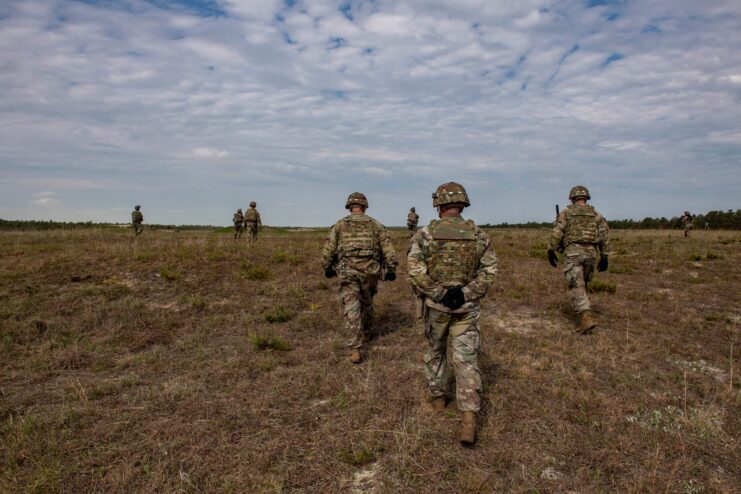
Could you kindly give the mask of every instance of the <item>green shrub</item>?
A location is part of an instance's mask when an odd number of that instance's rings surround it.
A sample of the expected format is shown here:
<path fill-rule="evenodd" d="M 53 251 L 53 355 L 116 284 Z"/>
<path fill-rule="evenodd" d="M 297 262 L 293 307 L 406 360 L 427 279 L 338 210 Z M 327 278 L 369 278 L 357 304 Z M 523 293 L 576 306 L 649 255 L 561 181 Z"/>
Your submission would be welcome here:
<path fill-rule="evenodd" d="M 722 260 L 723 258 L 721 255 L 711 251 L 708 251 L 706 255 L 706 258 L 709 260 Z"/>
<path fill-rule="evenodd" d="M 175 281 L 181 279 L 181 273 L 177 270 L 168 266 L 165 266 L 160 269 L 159 273 L 162 278 L 168 281 Z"/>
<path fill-rule="evenodd" d="M 267 322 L 272 323 L 278 322 L 279 323 L 286 322 L 293 318 L 295 314 L 290 310 L 282 306 L 277 306 L 270 311 L 264 314 L 264 317 Z"/>
<path fill-rule="evenodd" d="M 688 259 L 688 260 L 693 261 L 698 261 L 702 260 L 702 256 L 699 256 L 701 255 L 694 253 L 696 254 L 691 254 Z"/>
<path fill-rule="evenodd" d="M 628 265 L 613 265 L 615 264 L 609 266 L 608 272 L 618 274 L 632 274 L 636 271 L 635 270 L 632 266 Z"/>
<path fill-rule="evenodd" d="M 611 282 L 598 280 L 599 279 L 593 279 L 588 286 L 589 291 L 595 293 L 601 292 L 608 293 L 616 293 L 616 284 Z"/>
<path fill-rule="evenodd" d="M 240 268 L 242 275 L 246 278 L 250 280 L 256 280 L 260 281 L 268 279 L 270 276 L 270 272 L 267 268 L 260 266 L 250 266 L 243 263 Z"/>
<path fill-rule="evenodd" d="M 254 334 L 250 336 L 250 340 L 255 348 L 260 351 L 270 350 L 275 351 L 288 351 L 291 349 L 289 344 L 285 340 L 278 336 L 267 334 L 269 335 L 262 335 Z"/>

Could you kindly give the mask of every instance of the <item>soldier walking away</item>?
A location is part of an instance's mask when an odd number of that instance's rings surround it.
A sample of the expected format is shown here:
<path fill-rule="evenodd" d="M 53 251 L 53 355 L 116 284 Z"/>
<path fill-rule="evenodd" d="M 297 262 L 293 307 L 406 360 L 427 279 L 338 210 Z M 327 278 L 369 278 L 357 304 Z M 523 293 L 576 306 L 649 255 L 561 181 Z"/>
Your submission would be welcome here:
<path fill-rule="evenodd" d="M 236 239 L 241 238 L 243 230 L 243 226 L 244 218 L 241 207 L 233 216 L 234 230 L 235 228 L 234 237 Z"/>
<path fill-rule="evenodd" d="M 439 186 L 432 197 L 440 219 L 431 221 L 429 225 L 418 230 L 412 238 L 408 261 L 408 271 L 412 285 L 424 299 L 422 315 L 428 348 L 424 356 L 424 368 L 433 409 L 443 411 L 450 393 L 451 375 L 447 359 L 449 346 L 455 383 L 457 407 L 463 413 L 459 440 L 464 445 L 471 445 L 475 442 L 478 413 L 481 407 L 482 382 L 477 357 L 480 346 L 480 304 L 497 272 L 498 261 L 487 234 L 472 221 L 463 219 L 460 214 L 470 203 L 465 189 L 458 183 L 451 182 Z"/>
<path fill-rule="evenodd" d="M 141 205 L 135 205 L 134 209 L 131 214 L 132 222 L 132 226 L 136 236 L 142 233 L 143 229 L 143 225 L 142 225 L 144 217 L 140 210 Z"/>
<path fill-rule="evenodd" d="M 257 238 L 258 230 L 262 226 L 260 214 L 256 209 L 256 202 L 252 201 L 249 208 L 245 211 L 244 216 L 244 224 L 247 231 L 248 237 L 251 241 L 255 241 Z"/>
<path fill-rule="evenodd" d="M 685 211 L 680 219 L 683 226 L 684 232 L 684 238 L 688 238 L 690 230 L 693 228 L 693 218 L 689 211 Z"/>
<path fill-rule="evenodd" d="M 595 262 L 599 259 L 596 268 L 601 272 L 608 270 L 608 237 L 609 229 L 606 219 L 586 202 L 591 198 L 587 188 L 583 186 L 576 186 L 571 189 L 569 196 L 571 203 L 557 216 L 548 247 L 548 258 L 551 265 L 557 268 L 558 262 L 556 251 L 564 253 L 564 272 L 571 295 L 573 307 L 580 319 L 575 332 L 583 334 L 590 332 L 597 326 L 591 316 L 591 307 L 586 291 L 586 286 L 594 275 Z"/>
<path fill-rule="evenodd" d="M 410 237 L 413 236 L 417 229 L 418 221 L 419 221 L 419 217 L 416 213 L 415 207 L 411 207 L 410 211 L 407 217 L 407 225 L 409 232 Z"/>
<path fill-rule="evenodd" d="M 368 204 L 367 199 L 363 193 L 355 192 L 349 195 L 345 207 L 349 210 L 350 214 L 339 220 L 331 229 L 322 250 L 321 264 L 327 278 L 338 276 L 340 283 L 340 296 L 343 308 L 345 330 L 352 336 L 346 346 L 351 349 L 350 361 L 357 364 L 363 361 L 366 346 L 372 336 L 373 298 L 377 290 L 377 286 L 383 267 L 385 270 L 384 281 L 395 281 L 397 262 L 393 245 L 385 228 L 380 222 L 365 214 Z"/>

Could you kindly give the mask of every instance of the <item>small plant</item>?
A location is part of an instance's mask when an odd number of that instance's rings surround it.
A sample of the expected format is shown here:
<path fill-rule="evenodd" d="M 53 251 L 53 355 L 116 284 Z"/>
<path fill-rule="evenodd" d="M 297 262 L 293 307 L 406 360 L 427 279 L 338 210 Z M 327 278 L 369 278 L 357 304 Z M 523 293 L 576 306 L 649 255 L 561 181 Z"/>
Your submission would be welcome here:
<path fill-rule="evenodd" d="M 301 258 L 297 255 L 285 253 L 286 252 L 275 252 L 271 258 L 273 262 L 279 264 L 283 263 L 298 264 L 301 262 Z"/>
<path fill-rule="evenodd" d="M 242 275 L 246 278 L 250 280 L 255 280 L 260 281 L 268 279 L 270 275 L 270 271 L 266 268 L 261 266 L 250 266 L 244 263 L 243 263 L 240 268 Z"/>
<path fill-rule="evenodd" d="M 175 281 L 181 279 L 181 273 L 175 269 L 168 267 L 170 266 L 165 266 L 160 269 L 159 274 L 162 278 L 168 281 Z"/>
<path fill-rule="evenodd" d="M 264 314 L 265 320 L 270 323 L 279 323 L 286 322 L 292 319 L 295 315 L 292 311 L 288 309 L 283 306 L 277 306 L 272 310 Z"/>
<path fill-rule="evenodd" d="M 706 258 L 709 260 L 722 260 L 723 258 L 720 254 L 710 251 L 708 251 L 706 255 Z"/>
<path fill-rule="evenodd" d="M 289 344 L 285 340 L 278 336 L 272 335 L 262 335 L 254 334 L 250 336 L 250 340 L 255 348 L 256 349 L 262 351 L 268 350 L 277 351 L 288 351 L 291 349 Z"/>
<path fill-rule="evenodd" d="M 698 261 L 702 260 L 702 256 L 701 256 L 698 254 L 694 253 L 689 256 L 688 260 L 693 261 Z"/>
<path fill-rule="evenodd" d="M 325 290 L 329 289 L 329 287 L 328 283 L 323 280 L 317 284 L 317 289 L 320 290 Z"/>
<path fill-rule="evenodd" d="M 608 272 L 618 274 L 632 274 L 636 271 L 635 270 L 632 266 L 628 265 L 610 265 Z"/>
<path fill-rule="evenodd" d="M 589 292 L 596 293 L 602 292 L 607 293 L 616 293 L 616 284 L 611 282 L 598 280 L 599 279 L 593 279 L 588 285 Z"/>
<path fill-rule="evenodd" d="M 192 294 L 194 295 L 180 297 L 179 301 L 180 303 L 190 305 L 193 309 L 200 310 L 204 309 L 208 305 L 206 301 L 201 295 L 197 294 Z"/>
<path fill-rule="evenodd" d="M 342 449 L 340 452 L 340 459 L 346 463 L 355 466 L 362 466 L 374 462 L 376 459 L 374 454 L 371 450 L 364 446 L 358 451 L 353 451 L 346 449 Z"/>

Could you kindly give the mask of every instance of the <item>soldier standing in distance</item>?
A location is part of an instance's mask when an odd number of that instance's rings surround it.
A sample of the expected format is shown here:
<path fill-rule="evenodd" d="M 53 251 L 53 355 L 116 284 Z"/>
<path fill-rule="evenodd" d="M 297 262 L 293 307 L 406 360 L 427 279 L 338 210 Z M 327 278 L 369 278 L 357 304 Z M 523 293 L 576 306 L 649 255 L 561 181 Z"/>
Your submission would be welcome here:
<path fill-rule="evenodd" d="M 564 275 L 567 279 L 574 309 L 580 319 L 575 332 L 583 334 L 589 333 L 596 325 L 591 316 L 591 307 L 586 291 L 586 286 L 593 276 L 596 261 L 598 257 L 597 270 L 602 272 L 608 269 L 608 235 L 609 229 L 606 219 L 586 202 L 591 198 L 587 188 L 583 186 L 575 186 L 570 190 L 569 198 L 572 204 L 566 207 L 557 217 L 551 236 L 548 249 L 548 258 L 551 265 L 557 267 L 556 251 L 563 253 L 565 257 Z"/>
<path fill-rule="evenodd" d="M 353 336 L 346 345 L 351 349 L 350 361 L 356 364 L 362 363 L 364 346 L 372 337 L 373 298 L 375 294 L 382 267 L 386 269 L 384 281 L 395 281 L 397 264 L 394 248 L 385 227 L 378 221 L 365 214 L 369 202 L 363 193 L 354 192 L 348 197 L 345 208 L 349 210 L 350 214 L 339 220 L 331 229 L 322 250 L 321 263 L 327 279 L 339 275 L 340 285 L 340 295 L 343 308 L 345 329 Z"/>
<path fill-rule="evenodd" d="M 462 210 L 470 204 L 466 191 L 459 183 L 451 182 L 439 186 L 432 197 L 440 219 L 431 221 L 429 225 L 418 230 L 412 238 L 408 259 L 408 271 L 412 285 L 424 299 L 423 319 L 428 348 L 424 357 L 425 373 L 428 383 L 433 408 L 438 411 L 444 410 L 449 393 L 450 373 L 447 360 L 447 351 L 449 345 L 455 379 L 457 407 L 463 413 L 459 440 L 463 445 L 471 445 L 475 442 L 477 416 L 481 406 L 482 381 L 477 359 L 480 343 L 480 304 L 497 272 L 498 261 L 487 234 L 472 221 L 461 218 Z"/>
<path fill-rule="evenodd" d="M 244 218 L 241 207 L 233 216 L 234 230 L 235 228 L 234 237 L 236 239 L 241 238 L 243 230 L 243 226 Z"/>
<path fill-rule="evenodd" d="M 415 207 L 411 207 L 410 211 L 407 217 L 407 225 L 409 232 L 410 237 L 413 236 L 417 229 L 419 217 L 416 213 Z"/>
<path fill-rule="evenodd" d="M 690 230 L 693 228 L 693 220 L 692 216 L 689 211 L 685 211 L 680 219 L 682 223 L 684 230 L 684 238 L 688 238 Z"/>
<path fill-rule="evenodd" d="M 255 241 L 257 239 L 258 229 L 262 226 L 261 222 L 260 213 L 256 209 L 256 202 L 250 202 L 250 207 L 246 211 L 244 215 L 244 224 L 248 234 L 248 238 L 252 241 Z"/>
<path fill-rule="evenodd" d="M 132 222 L 132 226 L 136 236 L 142 233 L 143 229 L 143 215 L 140 210 L 141 205 L 135 205 L 134 209 L 131 214 Z"/>

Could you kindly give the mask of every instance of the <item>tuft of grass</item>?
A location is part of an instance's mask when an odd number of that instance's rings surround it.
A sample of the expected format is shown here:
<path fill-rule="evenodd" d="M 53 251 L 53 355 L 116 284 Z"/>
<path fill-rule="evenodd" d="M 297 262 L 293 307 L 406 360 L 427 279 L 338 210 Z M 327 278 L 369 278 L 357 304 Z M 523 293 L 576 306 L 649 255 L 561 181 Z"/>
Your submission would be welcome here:
<path fill-rule="evenodd" d="M 271 260 L 277 264 L 287 263 L 294 264 L 300 264 L 301 260 L 300 256 L 293 254 L 289 254 L 285 252 L 276 252 L 271 256 Z"/>
<path fill-rule="evenodd" d="M 589 291 L 593 293 L 597 293 L 601 292 L 606 293 L 616 293 L 616 284 L 611 282 L 606 281 L 602 281 L 598 279 L 593 279 L 588 286 Z"/>
<path fill-rule="evenodd" d="M 706 258 L 709 260 L 722 260 L 723 258 L 720 254 L 710 251 L 708 251 L 706 255 Z"/>
<path fill-rule="evenodd" d="M 339 455 L 341 461 L 354 466 L 362 466 L 376 461 L 373 451 L 364 446 L 357 451 L 353 451 L 348 449 L 342 449 Z"/>
<path fill-rule="evenodd" d="M 616 274 L 632 274 L 636 271 L 635 270 L 632 266 L 628 265 L 610 265 L 608 272 Z"/>
<path fill-rule="evenodd" d="M 193 309 L 197 310 L 201 310 L 205 309 L 208 305 L 205 299 L 201 295 L 197 294 L 186 296 L 181 296 L 179 300 L 182 304 L 190 305 Z"/>
<path fill-rule="evenodd" d="M 694 253 L 688 257 L 688 260 L 693 261 L 698 261 L 702 260 L 702 256 L 698 254 Z"/>
<path fill-rule="evenodd" d="M 255 280 L 259 281 L 266 280 L 270 277 L 270 269 L 260 266 L 250 266 L 244 263 L 240 267 L 241 274 L 246 278 L 250 280 Z"/>
<path fill-rule="evenodd" d="M 181 273 L 177 270 L 168 266 L 165 266 L 160 269 L 159 273 L 162 278 L 170 282 L 178 280 L 181 278 Z"/>
<path fill-rule="evenodd" d="M 265 320 L 270 323 L 281 323 L 286 322 L 292 319 L 295 314 L 289 309 L 281 305 L 274 308 L 270 311 L 264 314 Z"/>
<path fill-rule="evenodd" d="M 263 351 L 267 350 L 278 351 L 287 351 L 292 350 L 290 346 L 282 337 L 268 334 L 266 335 L 254 334 L 250 336 L 250 340 L 256 350 Z"/>

